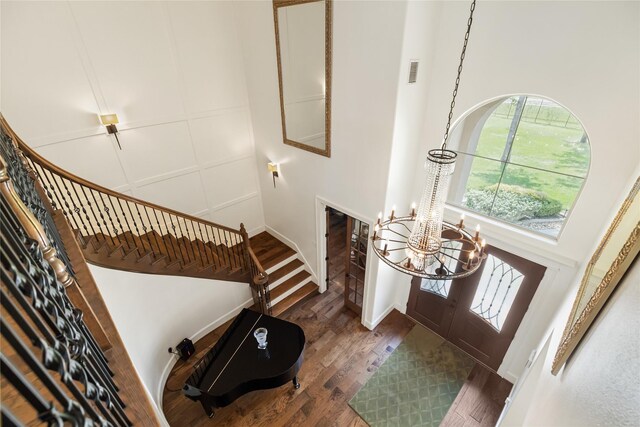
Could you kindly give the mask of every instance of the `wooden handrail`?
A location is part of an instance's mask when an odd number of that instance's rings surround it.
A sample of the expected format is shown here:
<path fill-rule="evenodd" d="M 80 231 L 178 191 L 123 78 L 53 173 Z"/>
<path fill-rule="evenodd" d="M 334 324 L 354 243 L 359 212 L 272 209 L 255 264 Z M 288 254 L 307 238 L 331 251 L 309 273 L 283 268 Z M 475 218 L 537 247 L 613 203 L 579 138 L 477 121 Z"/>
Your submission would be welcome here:
<path fill-rule="evenodd" d="M 149 202 L 121 193 L 112 190 L 73 174 L 52 163 L 40 155 L 23 141 L 11 128 L 2 114 L 0 114 L 0 124 L 12 137 L 17 144 L 19 148 L 30 160 L 63 177 L 69 180 L 93 189 L 99 192 L 128 201 L 172 214 L 176 216 L 238 234 L 240 234 L 239 230 L 223 225 L 209 221 L 166 207 Z"/>

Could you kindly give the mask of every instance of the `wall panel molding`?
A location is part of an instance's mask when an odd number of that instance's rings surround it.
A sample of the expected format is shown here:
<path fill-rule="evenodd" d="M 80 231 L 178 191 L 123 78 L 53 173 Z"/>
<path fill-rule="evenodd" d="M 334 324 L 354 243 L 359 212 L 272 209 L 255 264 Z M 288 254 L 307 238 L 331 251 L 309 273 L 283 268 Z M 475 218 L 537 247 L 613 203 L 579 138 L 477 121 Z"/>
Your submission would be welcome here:
<path fill-rule="evenodd" d="M 21 56 L 18 61 L 4 61 L 12 81 L 3 78 L 3 85 L 12 86 L 18 92 L 41 74 L 45 79 L 48 71 L 42 67 L 33 67 L 30 58 L 46 58 L 51 68 L 61 75 L 85 76 L 60 86 L 49 84 L 43 92 L 35 92 L 35 96 L 3 98 L 3 113 L 31 133 L 28 143 L 53 159 L 65 160 L 63 167 L 74 173 L 125 194 L 162 201 L 170 207 L 212 219 L 218 218 L 234 222 L 226 225 L 237 227 L 241 220 L 234 220 L 247 206 L 255 210 L 246 216 L 256 229 L 265 225 L 257 176 L 253 131 L 239 35 L 233 6 L 218 2 L 186 3 L 177 8 L 168 3 L 65 3 L 60 5 L 12 2 L 3 5 L 3 15 L 20 17 L 21 26 L 27 24 L 28 32 L 15 25 L 2 28 L 3 39 L 16 41 Z M 63 122 L 48 122 L 41 111 L 33 115 L 25 113 L 38 108 L 40 96 L 58 100 L 69 118 Z M 98 114 L 117 113 L 121 122 L 117 125 L 122 150 L 100 124 Z M 68 53 L 64 61 L 49 53 L 46 41 L 56 32 L 63 34 L 54 41 Z M 92 149 L 83 144 L 111 144 L 108 151 L 101 149 L 101 158 L 86 162 Z M 219 180 L 229 170 L 256 178 Z M 69 100 L 64 91 L 70 83 L 77 97 Z M 32 71 L 22 79 L 19 70 L 27 66 Z M 159 160 L 154 167 L 143 162 L 146 158 Z M 168 195 L 183 184 L 189 185 L 178 194 Z M 38 25 L 41 20 L 52 20 L 48 26 Z M 75 105 L 76 99 L 83 100 L 83 105 Z M 75 118 L 80 111 L 83 123 Z M 113 171 L 122 171 L 116 180 Z M 109 40 L 109 45 L 102 45 L 100 40 Z M 6 57 L 13 58 L 17 50 Z"/>

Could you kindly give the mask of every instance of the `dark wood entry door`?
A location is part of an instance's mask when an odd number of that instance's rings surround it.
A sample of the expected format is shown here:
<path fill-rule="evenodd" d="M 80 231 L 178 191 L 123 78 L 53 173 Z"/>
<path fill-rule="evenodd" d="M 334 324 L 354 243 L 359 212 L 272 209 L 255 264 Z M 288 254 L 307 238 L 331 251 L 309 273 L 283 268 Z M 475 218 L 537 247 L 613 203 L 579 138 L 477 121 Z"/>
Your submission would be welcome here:
<path fill-rule="evenodd" d="M 413 278 L 407 310 L 407 314 L 468 353 L 490 368 L 497 370 L 525 314 L 546 269 L 545 267 L 489 245 L 486 249 L 488 256 L 479 270 L 469 277 L 452 281 L 433 281 Z"/>

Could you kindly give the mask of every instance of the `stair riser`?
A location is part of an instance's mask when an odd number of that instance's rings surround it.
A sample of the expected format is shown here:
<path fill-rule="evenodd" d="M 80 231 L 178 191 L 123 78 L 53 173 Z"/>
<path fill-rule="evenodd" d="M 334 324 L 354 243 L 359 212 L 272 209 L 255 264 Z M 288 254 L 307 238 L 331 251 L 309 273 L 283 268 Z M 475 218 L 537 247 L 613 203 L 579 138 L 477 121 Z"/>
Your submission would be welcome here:
<path fill-rule="evenodd" d="M 270 282 L 269 285 L 272 290 L 297 274 L 305 270 L 304 265 L 304 264 L 287 274 L 281 278 L 273 282 Z"/>
<path fill-rule="evenodd" d="M 294 286 L 286 292 L 281 295 L 275 299 L 271 301 L 271 305 L 273 306 L 275 305 L 296 291 L 301 288 L 309 282 L 313 280 L 311 276 L 309 276 Z"/>
<path fill-rule="evenodd" d="M 271 267 L 266 270 L 267 274 L 270 274 L 274 272 L 280 268 L 284 266 L 290 262 L 298 258 L 297 254 L 293 254 L 293 255 L 277 264 Z"/>

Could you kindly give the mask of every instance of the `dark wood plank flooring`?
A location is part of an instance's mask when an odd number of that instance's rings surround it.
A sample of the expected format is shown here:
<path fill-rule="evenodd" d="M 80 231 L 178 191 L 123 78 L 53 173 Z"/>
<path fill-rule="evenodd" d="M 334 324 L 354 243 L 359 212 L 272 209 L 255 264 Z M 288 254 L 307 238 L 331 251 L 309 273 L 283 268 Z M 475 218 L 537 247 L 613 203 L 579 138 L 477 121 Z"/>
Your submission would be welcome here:
<path fill-rule="evenodd" d="M 362 326 L 357 315 L 344 307 L 342 288 L 335 286 L 323 294 L 316 295 L 283 314 L 281 318 L 297 323 L 304 329 L 307 339 L 304 362 L 299 375 L 301 388 L 297 390 L 287 385 L 275 389 L 249 393 L 225 408 L 218 408 L 213 421 L 206 416 L 200 405 L 185 398 L 179 391 L 195 363 L 217 340 L 229 324 L 221 326 L 196 343 L 197 354 L 187 362 L 179 361 L 170 374 L 164 394 L 163 409 L 171 427 L 212 425 L 227 426 L 366 426 L 365 422 L 349 407 L 348 402 L 390 355 L 414 325 L 413 321 L 395 310 L 372 331 Z M 476 365 L 442 425 L 488 426 L 497 419 L 509 390 L 482 367 Z"/>
<path fill-rule="evenodd" d="M 440 426 L 463 427 L 494 427 L 504 406 L 505 400 L 512 388 L 512 384 L 484 367 L 477 364 L 472 370 L 463 387 L 442 422 Z"/>
<path fill-rule="evenodd" d="M 266 270 L 274 266 L 295 254 L 295 251 L 284 243 L 274 237 L 267 232 L 263 232 L 258 234 L 250 239 L 251 246 L 254 252 L 262 264 L 263 268 Z"/>

